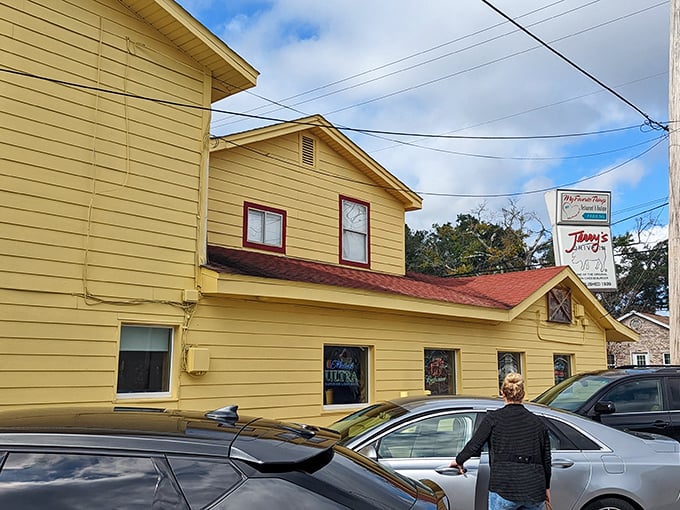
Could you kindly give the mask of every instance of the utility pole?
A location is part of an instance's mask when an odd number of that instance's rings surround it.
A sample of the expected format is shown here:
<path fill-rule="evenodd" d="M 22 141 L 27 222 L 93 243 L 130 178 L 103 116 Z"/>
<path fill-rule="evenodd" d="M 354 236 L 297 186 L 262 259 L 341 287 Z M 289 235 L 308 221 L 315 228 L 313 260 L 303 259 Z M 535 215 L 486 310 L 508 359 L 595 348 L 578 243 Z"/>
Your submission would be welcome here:
<path fill-rule="evenodd" d="M 668 238 L 669 305 L 670 349 L 671 363 L 680 365 L 680 272 L 678 268 L 678 262 L 680 255 L 680 136 L 678 130 L 680 124 L 675 124 L 680 118 L 680 0 L 670 0 L 669 90 L 669 215 Z"/>

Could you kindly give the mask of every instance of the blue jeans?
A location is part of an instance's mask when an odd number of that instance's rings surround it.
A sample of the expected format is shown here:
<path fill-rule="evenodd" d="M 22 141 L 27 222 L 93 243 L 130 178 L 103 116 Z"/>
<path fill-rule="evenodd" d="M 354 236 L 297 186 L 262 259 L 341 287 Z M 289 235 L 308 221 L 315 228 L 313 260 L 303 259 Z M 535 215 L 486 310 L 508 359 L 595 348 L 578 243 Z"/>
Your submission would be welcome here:
<path fill-rule="evenodd" d="M 524 502 L 514 502 L 505 499 L 496 493 L 489 491 L 488 510 L 545 510 L 545 502 L 536 503 Z"/>

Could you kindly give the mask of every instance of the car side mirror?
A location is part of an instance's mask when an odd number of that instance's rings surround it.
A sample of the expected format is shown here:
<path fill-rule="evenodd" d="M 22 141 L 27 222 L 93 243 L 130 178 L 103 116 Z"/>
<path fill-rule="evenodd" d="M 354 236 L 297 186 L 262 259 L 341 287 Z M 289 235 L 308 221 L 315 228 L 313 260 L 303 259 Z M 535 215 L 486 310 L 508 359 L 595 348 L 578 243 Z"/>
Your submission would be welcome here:
<path fill-rule="evenodd" d="M 612 414 L 616 412 L 616 408 L 614 403 L 610 401 L 600 401 L 595 404 L 594 409 L 595 413 L 599 415 L 602 414 Z"/>
<path fill-rule="evenodd" d="M 369 444 L 358 450 L 358 454 L 359 453 L 373 460 L 377 460 L 378 458 L 377 451 L 374 445 L 373 444 Z"/>

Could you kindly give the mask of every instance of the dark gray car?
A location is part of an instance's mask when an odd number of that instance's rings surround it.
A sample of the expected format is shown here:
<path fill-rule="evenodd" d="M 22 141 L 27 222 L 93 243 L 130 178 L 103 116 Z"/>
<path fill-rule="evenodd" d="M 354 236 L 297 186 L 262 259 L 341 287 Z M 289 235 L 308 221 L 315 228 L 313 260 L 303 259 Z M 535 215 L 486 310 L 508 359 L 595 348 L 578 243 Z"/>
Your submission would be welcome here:
<path fill-rule="evenodd" d="M 272 420 L 239 416 L 234 406 L 206 413 L 132 408 L 86 408 L 79 407 L 0 412 L 0 508 L 11 510 L 147 510 L 240 509 L 259 510 L 449 510 L 442 489 L 432 482 L 418 483 L 337 444 L 339 436 L 331 430 Z"/>
<path fill-rule="evenodd" d="M 552 452 L 552 501 L 554 510 L 679 510 L 680 504 L 680 443 L 668 437 L 650 434 L 633 434 L 620 431 L 574 414 L 534 404 L 525 404 L 528 409 L 544 418 L 549 429 Z M 487 510 L 489 467 L 487 452 L 466 462 L 467 474 L 463 475 L 448 467 L 450 462 L 468 441 L 488 410 L 496 409 L 505 405 L 501 399 L 456 397 L 409 397 L 375 404 L 350 415 L 330 426 L 342 434 L 340 443 L 415 479 L 430 478 L 444 489 L 449 497 L 452 510 Z"/>
<path fill-rule="evenodd" d="M 653 367 L 626 367 L 588 372 L 575 375 L 550 388 L 533 400 L 535 402 L 570 411 L 619 429 L 663 434 L 680 440 L 680 367 L 665 366 Z"/>

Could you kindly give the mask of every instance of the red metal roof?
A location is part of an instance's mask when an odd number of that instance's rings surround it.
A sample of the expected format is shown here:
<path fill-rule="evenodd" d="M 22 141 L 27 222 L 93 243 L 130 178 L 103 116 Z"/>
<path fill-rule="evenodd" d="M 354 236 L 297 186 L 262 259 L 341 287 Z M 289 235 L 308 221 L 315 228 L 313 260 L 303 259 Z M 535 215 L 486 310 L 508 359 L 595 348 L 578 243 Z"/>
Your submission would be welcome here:
<path fill-rule="evenodd" d="M 375 291 L 431 300 L 498 309 L 510 309 L 521 303 L 542 286 L 563 271 L 566 267 L 554 267 L 525 271 L 469 277 L 453 277 L 443 278 L 414 273 L 408 273 L 404 276 L 386 274 L 257 252 L 208 246 L 208 267 L 218 272 L 251 276 Z"/>

